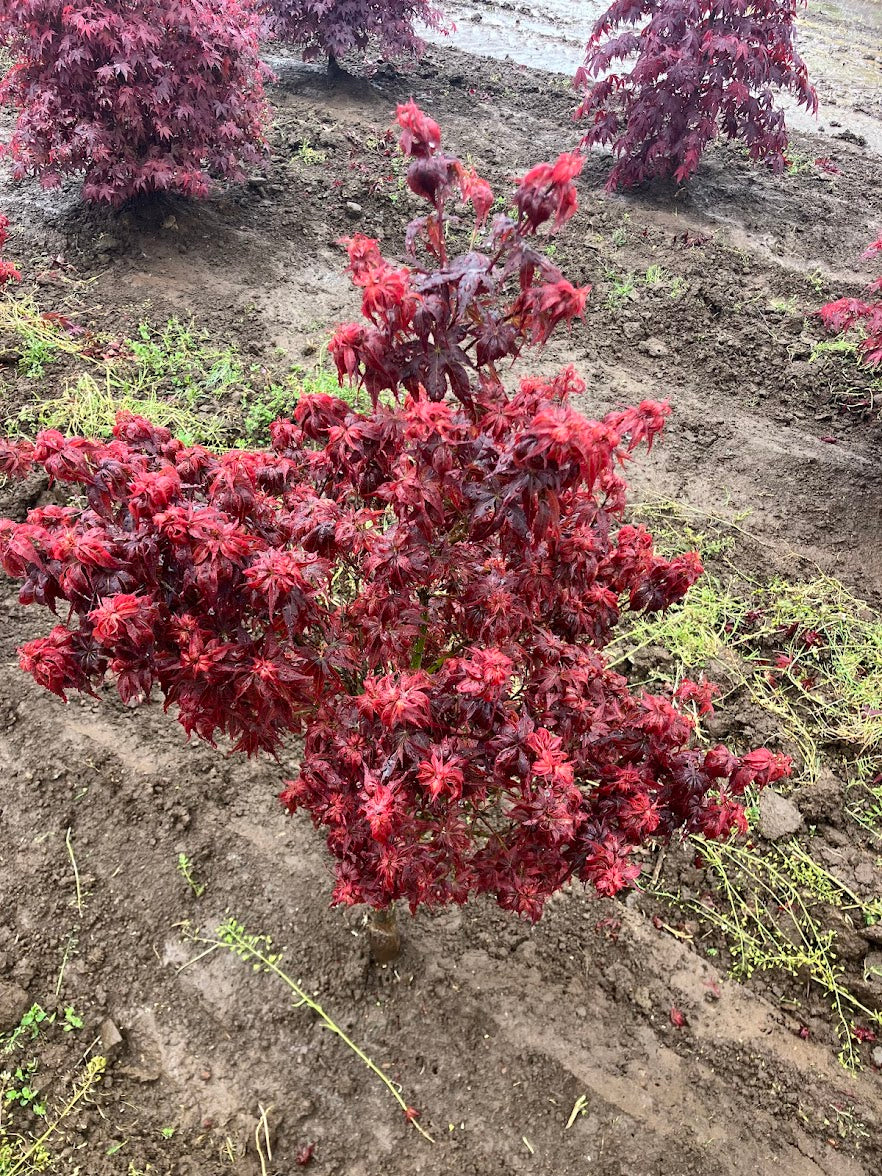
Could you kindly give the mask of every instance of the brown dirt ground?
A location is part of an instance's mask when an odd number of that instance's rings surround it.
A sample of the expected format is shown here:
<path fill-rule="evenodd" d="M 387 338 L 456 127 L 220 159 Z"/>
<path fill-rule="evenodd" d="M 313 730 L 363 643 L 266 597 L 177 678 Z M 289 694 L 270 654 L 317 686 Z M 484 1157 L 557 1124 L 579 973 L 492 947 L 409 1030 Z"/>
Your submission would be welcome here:
<path fill-rule="evenodd" d="M 285 818 L 272 799 L 287 765 L 239 762 L 192 744 L 156 705 L 132 713 L 111 700 L 60 703 L 43 695 L 16 668 L 14 648 L 44 626 L 7 591 L 0 604 L 0 762 L 4 783 L 0 808 L 0 982 L 14 982 L 50 1008 L 67 948 L 60 998 L 83 1014 L 82 1049 L 109 1016 L 123 1033 L 100 1093 L 58 1144 L 59 1172 L 125 1176 L 129 1167 L 170 1176 L 260 1173 L 254 1148 L 233 1164 L 221 1154 L 225 1139 L 253 1140 L 259 1104 L 271 1108 L 275 1176 L 293 1174 L 299 1149 L 315 1142 L 312 1171 L 350 1176 L 531 1173 L 559 1176 L 744 1176 L 755 1173 L 848 1176 L 879 1171 L 882 1082 L 872 1067 L 853 1075 L 842 1070 L 823 1028 L 804 1041 L 763 984 L 736 985 L 690 944 L 655 928 L 636 900 L 603 903 L 578 890 L 558 895 L 534 929 L 484 903 L 406 921 L 406 947 L 395 967 L 370 966 L 361 914 L 328 909 L 329 874 L 321 846 L 307 823 Z M 820 331 L 804 317 L 828 295 L 856 292 L 869 275 L 857 257 L 882 224 L 878 161 L 857 144 L 828 136 L 796 136 L 799 158 L 831 157 L 842 173 L 835 178 L 811 168 L 777 178 L 751 168 L 729 148 L 712 151 L 690 189 L 608 197 L 599 189 L 607 164 L 592 156 L 582 182 L 582 208 L 556 248 L 565 274 L 596 285 L 586 322 L 537 358 L 540 371 L 574 360 L 586 376 L 591 415 L 637 397 L 666 395 L 677 409 L 665 443 L 634 470 L 636 495 L 666 495 L 727 518 L 748 509 L 760 565 L 795 576 L 817 564 L 875 602 L 881 596 L 879 421 L 840 402 L 843 373 L 807 360 Z M 333 323 L 355 310 L 335 240 L 358 225 L 398 252 L 412 207 L 381 144 L 393 103 L 412 94 L 442 122 L 449 145 L 497 181 L 575 142 L 563 80 L 443 50 L 405 78 L 391 71 L 333 86 L 318 71 L 279 61 L 271 178 L 223 192 L 197 208 L 174 200 L 117 213 L 83 209 L 73 186 L 53 195 L 4 183 L 0 197 L 14 224 L 10 252 L 31 272 L 51 270 L 59 253 L 74 267 L 65 278 L 43 277 L 38 292 L 43 305 L 77 309 L 102 329 L 187 313 L 260 359 L 281 345 L 294 357 L 311 354 Z M 306 1011 L 293 1011 L 282 986 L 224 954 L 178 970 L 198 950 L 182 942 L 182 922 L 211 929 L 227 910 L 285 947 L 289 967 L 374 1059 L 397 1077 L 437 1142 L 432 1147 L 406 1125 L 386 1091 Z M 638 282 L 633 295 L 611 307 L 612 272 L 642 275 L 651 264 L 686 282 L 681 296 Z M 65 1038 L 43 1057 L 62 1089 L 78 1061 Z M 198 901 L 175 870 L 178 852 L 186 851 L 207 891 Z M 85 895 L 80 916 L 64 836 L 70 828 Z M 12 374 L 3 392 L 7 412 L 26 394 Z M 327 156 L 311 165 L 297 151 L 305 140 Z M 587 1111 L 567 1130 L 570 1109 L 583 1094 Z M 682 1030 L 669 1023 L 673 1004 L 688 1014 Z M 837 1131 L 843 1112 L 866 1129 Z M 614 943 L 601 922 L 622 921 Z M 12 512 L 27 505 L 20 493 L 4 504 Z M 851 372 L 859 401 L 869 383 Z"/>

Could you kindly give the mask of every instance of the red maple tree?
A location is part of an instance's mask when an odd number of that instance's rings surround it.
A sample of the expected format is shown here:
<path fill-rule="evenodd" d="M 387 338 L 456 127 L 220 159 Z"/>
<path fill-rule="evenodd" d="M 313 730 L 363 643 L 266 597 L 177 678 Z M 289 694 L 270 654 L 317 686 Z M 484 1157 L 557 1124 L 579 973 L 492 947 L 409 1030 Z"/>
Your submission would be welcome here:
<path fill-rule="evenodd" d="M 440 10 L 429 0 L 261 0 L 261 6 L 267 14 L 267 30 L 269 35 L 302 47 L 306 60 L 322 56 L 327 57 L 332 72 L 340 59 L 354 54 L 362 56 L 373 49 L 384 59 L 418 56 L 426 47 L 415 31 L 416 22 L 433 29 L 443 28 Z"/>
<path fill-rule="evenodd" d="M 222 735 L 236 751 L 273 753 L 293 734 L 304 739 L 300 771 L 281 794 L 290 811 L 303 809 L 324 832 L 336 867 L 335 901 L 383 907 L 401 897 L 415 909 L 491 894 L 501 906 L 536 920 L 549 896 L 574 877 L 611 896 L 635 880 L 640 869 L 633 852 L 647 841 L 691 830 L 718 838 L 746 825 L 739 799 L 748 785 L 763 786 L 789 770 L 781 755 L 693 746 L 691 714 L 710 709 L 711 689 L 688 681 L 669 697 L 634 692 L 601 656 L 624 610 L 658 611 L 680 599 L 702 571 L 696 554 L 661 558 L 648 531 L 625 523 L 624 461 L 661 432 L 668 406 L 651 400 L 592 421 L 573 407 L 585 386 L 571 367 L 548 379 L 524 378 L 509 392 L 501 370 L 527 345 L 580 315 L 588 292 L 572 287 L 537 246 L 536 233 L 561 227 L 574 211 L 578 155 L 530 169 L 515 188 L 513 214 L 490 215 L 495 197 L 487 182 L 442 150 L 439 127 L 411 103 L 398 109 L 409 186 L 428 206 L 407 233 L 409 264 L 387 262 L 375 242 L 360 236 L 346 242 L 353 278 L 362 291 L 364 322 L 339 328 L 332 347 L 342 377 L 365 386 L 373 403 L 366 413 L 326 394 L 301 399 L 294 419 L 274 423 L 272 451 L 214 453 L 176 441 L 168 431 L 123 413 L 109 442 L 64 437 L 54 431 L 0 443 L 0 471 L 17 478 L 37 467 L 84 497 L 79 505 L 39 507 L 22 523 L 0 520 L 0 563 L 21 585 L 20 600 L 59 612 L 60 624 L 21 650 L 21 666 L 52 692 L 95 691 L 110 677 L 126 703 L 142 702 L 157 688 L 187 731 L 212 742 Z M 472 223 L 463 253 L 453 251 L 468 206 Z"/>
<path fill-rule="evenodd" d="M 862 358 L 870 367 L 882 363 L 882 275 L 869 284 L 866 298 L 841 298 L 826 304 L 817 312 L 828 330 L 841 334 L 858 328 L 864 333 L 859 346 Z M 864 257 L 869 259 L 882 256 L 882 235 L 865 250 Z"/>

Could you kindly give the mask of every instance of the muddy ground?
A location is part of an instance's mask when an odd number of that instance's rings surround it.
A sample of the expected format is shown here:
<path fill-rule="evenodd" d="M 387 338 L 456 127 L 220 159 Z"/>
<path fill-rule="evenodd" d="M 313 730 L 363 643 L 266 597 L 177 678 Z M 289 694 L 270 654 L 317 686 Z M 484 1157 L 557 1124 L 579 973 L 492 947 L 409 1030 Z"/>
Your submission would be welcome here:
<path fill-rule="evenodd" d="M 820 1005 L 799 988 L 813 1019 L 808 1041 L 764 981 L 740 987 L 688 941 L 655 927 L 637 899 L 604 903 L 578 890 L 556 896 L 539 926 L 526 926 L 485 903 L 405 921 L 406 949 L 395 967 L 370 966 L 361 913 L 328 909 L 331 886 L 324 852 L 307 822 L 285 817 L 273 800 L 287 765 L 239 762 L 192 744 L 157 705 L 131 713 L 112 700 L 62 703 L 45 696 L 18 671 L 13 650 L 45 625 L 8 590 L 0 606 L 0 758 L 4 784 L 0 806 L 0 994 L 17 985 L 47 1007 L 71 1003 L 86 1021 L 76 1040 L 84 1051 L 109 1018 L 120 1032 L 101 1091 L 56 1144 L 60 1172 L 97 1176 L 145 1171 L 176 1176 L 260 1173 L 253 1138 L 260 1107 L 269 1108 L 274 1155 L 265 1172 L 290 1176 L 303 1149 L 314 1143 L 311 1170 L 348 1176 L 527 1173 L 566 1176 L 854 1175 L 879 1171 L 882 1081 L 867 1052 L 861 1073 L 843 1071 Z M 821 332 L 806 316 L 828 296 L 856 292 L 871 275 L 858 255 L 882 225 L 878 158 L 831 125 L 823 135 L 794 137 L 795 172 L 778 177 L 753 169 L 731 148 L 712 151 L 689 189 L 604 196 L 605 159 L 592 156 L 581 182 L 582 208 L 557 246 L 557 260 L 570 279 L 596 286 L 585 323 L 536 358 L 538 371 L 574 360 L 589 382 L 585 408 L 594 415 L 634 398 L 668 396 L 677 410 L 664 443 L 633 469 L 637 498 L 671 497 L 749 528 L 754 568 L 797 576 L 819 566 L 874 603 L 882 597 L 880 439 L 870 380 L 854 369 L 809 360 Z M 33 275 L 41 302 L 122 334 L 141 319 L 192 314 L 220 339 L 269 364 L 280 346 L 295 360 L 312 357 L 333 323 L 356 310 L 335 241 L 357 226 L 397 253 L 413 206 L 383 140 L 393 104 L 413 94 L 442 124 L 449 145 L 497 182 L 575 143 L 566 80 L 439 49 L 406 78 L 392 71 L 331 85 L 320 72 L 278 58 L 272 173 L 194 207 L 174 200 L 115 213 L 84 210 L 73 187 L 49 195 L 30 184 L 0 189 L 13 229 L 9 252 Z M 399 1080 L 435 1145 L 407 1126 L 387 1091 L 274 980 L 221 953 L 179 969 L 201 950 L 183 938 L 187 928 L 212 929 L 227 911 L 286 948 L 287 966 L 367 1052 Z M 79 1059 L 67 1038 L 48 1034 L 44 1064 L 63 1090 Z M 34 391 L 9 368 L 3 395 L 7 415 Z M 186 851 L 205 893 L 198 899 L 176 871 L 177 853 Z M 81 877 L 82 911 L 78 911 L 67 830 Z M 874 859 L 856 836 L 847 866 Z M 7 491 L 6 510 L 21 511 L 28 503 Z M 685 1026 L 671 1024 L 672 1005 L 685 1011 Z M 837 175 L 812 165 L 815 158 L 831 159 Z M 580 1095 L 586 1112 L 566 1125 Z"/>

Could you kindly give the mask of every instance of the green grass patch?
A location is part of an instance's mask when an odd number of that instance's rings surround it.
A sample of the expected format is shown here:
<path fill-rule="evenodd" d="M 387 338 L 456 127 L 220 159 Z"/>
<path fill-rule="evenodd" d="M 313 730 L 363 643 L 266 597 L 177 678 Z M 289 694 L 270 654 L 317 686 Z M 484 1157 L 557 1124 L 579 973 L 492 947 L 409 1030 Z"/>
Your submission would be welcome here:
<path fill-rule="evenodd" d="M 160 326 L 142 322 L 132 337 L 116 338 L 84 331 L 65 317 L 43 314 L 34 299 L 26 296 L 0 299 L 0 330 L 15 341 L 20 378 L 35 384 L 34 395 L 6 418 L 6 432 L 28 435 L 52 427 L 68 435 L 108 437 L 119 411 L 130 411 L 168 429 L 185 444 L 201 444 L 211 448 L 268 446 L 271 422 L 293 413 L 300 398 L 309 392 L 341 395 L 357 408 L 365 408 L 368 400 L 359 390 L 340 389 L 336 376 L 326 368 L 322 354 L 311 371 L 280 359 L 273 369 L 246 360 L 234 345 L 218 345 L 193 322 L 173 317 Z"/>
<path fill-rule="evenodd" d="M 836 931 L 830 927 L 827 908 L 834 907 L 865 925 L 882 920 L 882 899 L 867 904 L 824 868 L 796 841 L 760 850 L 735 843 L 714 843 L 697 836 L 691 840 L 713 879 L 713 892 L 698 899 L 685 899 L 679 894 L 656 888 L 653 893 L 698 916 L 704 926 L 722 931 L 730 950 L 732 976 L 748 980 L 754 973 L 773 971 L 816 984 L 828 998 L 840 1043 L 839 1060 L 848 1068 L 856 1068 L 861 1062 L 854 1029 L 856 1019 L 865 1020 L 882 1030 L 882 1014 L 864 1006 L 849 989 L 839 957 Z"/>
<path fill-rule="evenodd" d="M 200 416 L 175 400 L 146 392 L 141 395 L 134 395 L 115 385 L 108 379 L 101 385 L 88 373 L 83 373 L 73 382 L 66 385 L 60 395 L 25 405 L 6 425 L 10 431 L 31 435 L 42 429 L 52 428 L 72 436 L 109 437 L 119 411 L 128 411 L 146 418 L 156 425 L 169 428 L 176 437 L 188 444 L 200 444 L 210 447 L 221 447 L 227 426 L 219 415 Z"/>
<path fill-rule="evenodd" d="M 704 673 L 724 687 L 715 709 L 724 719 L 728 707 L 739 713 L 746 702 L 764 711 L 772 721 L 769 725 L 795 758 L 793 784 L 816 782 L 825 764 L 833 764 L 848 786 L 844 811 L 869 837 L 882 841 L 882 616 L 833 578 L 819 574 L 803 582 L 777 576 L 763 580 L 748 570 L 743 516 L 727 522 L 669 502 L 639 504 L 632 513 L 655 533 L 659 550 L 668 555 L 695 548 L 711 567 L 680 604 L 657 616 L 631 618 L 626 631 L 607 652 L 613 665 L 633 662 L 631 676 L 653 689 Z M 882 921 L 882 898 L 865 901 L 813 857 L 811 840 L 773 845 L 762 842 L 714 844 L 697 837 L 690 840 L 706 867 L 707 893 L 685 897 L 649 881 L 646 890 L 700 921 L 700 937 L 722 936 L 729 950 L 732 975 L 744 980 L 758 972 L 776 972 L 817 986 L 826 996 L 840 1044 L 838 1057 L 849 1068 L 860 1064 L 855 1023 L 862 1021 L 882 1030 L 882 1014 L 862 1004 L 849 987 L 837 940 L 837 911 L 860 926 Z M 796 1008 L 799 989 L 791 983 Z M 747 808 L 752 824 L 757 809 Z"/>
<path fill-rule="evenodd" d="M 796 783 L 815 781 L 825 756 L 845 757 L 855 768 L 854 777 L 865 780 L 882 771 L 882 617 L 835 579 L 821 574 L 804 583 L 775 577 L 765 582 L 739 572 L 732 555 L 740 526 L 735 522 L 706 535 L 677 513 L 655 505 L 636 510 L 653 515 L 646 519 L 664 552 L 698 549 L 704 558 L 719 556 L 732 575 L 704 574 L 682 603 L 659 615 L 633 618 L 624 634 L 608 650 L 609 659 L 618 666 L 646 647 L 660 647 L 675 661 L 674 679 L 706 672 L 711 679 L 724 667 L 732 691 L 742 688 L 759 707 L 772 716 L 782 737 L 797 749 Z M 648 685 L 671 678 L 667 669 L 648 678 Z"/>

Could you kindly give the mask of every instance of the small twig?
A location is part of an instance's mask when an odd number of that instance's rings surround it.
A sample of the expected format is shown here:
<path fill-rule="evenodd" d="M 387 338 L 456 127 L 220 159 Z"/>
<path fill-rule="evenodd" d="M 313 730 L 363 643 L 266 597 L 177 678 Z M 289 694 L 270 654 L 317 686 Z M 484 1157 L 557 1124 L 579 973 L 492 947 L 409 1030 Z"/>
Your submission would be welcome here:
<path fill-rule="evenodd" d="M 89 1055 L 95 1046 L 99 1044 L 101 1040 L 100 1034 L 99 1033 L 85 1049 L 79 1060 L 80 1064 L 86 1064 Z"/>
<path fill-rule="evenodd" d="M 268 1118 L 269 1111 L 273 1109 L 272 1105 L 266 1109 L 259 1103 L 258 1108 L 261 1113 L 255 1132 L 255 1143 L 261 1169 L 261 1176 L 268 1176 L 267 1162 L 272 1162 L 272 1154 Z M 266 1152 L 265 1156 L 261 1140 L 261 1131 L 265 1142 Z"/>
<path fill-rule="evenodd" d="M 68 827 L 65 839 L 67 850 L 74 874 L 76 893 L 76 904 L 80 918 L 82 918 L 83 912 L 83 907 L 80 877 L 71 839 L 72 835 L 72 829 Z"/>
<path fill-rule="evenodd" d="M 661 845 L 651 877 L 651 886 L 654 888 L 657 884 L 666 858 L 667 850 L 667 846 Z"/>
<path fill-rule="evenodd" d="M 248 936 L 242 926 L 233 920 L 229 920 L 218 928 L 215 939 L 209 939 L 196 935 L 194 941 L 208 944 L 210 948 L 186 964 L 178 971 L 220 947 L 224 947 L 240 957 L 254 961 L 256 970 L 263 970 L 274 975 L 286 985 L 296 998 L 296 1007 L 304 1005 L 317 1015 L 328 1030 L 340 1039 L 385 1086 L 402 1109 L 408 1122 L 428 1141 L 434 1143 L 433 1139 L 417 1121 L 415 1110 L 409 1106 L 401 1094 L 401 1090 L 325 1011 L 320 1004 L 308 995 L 279 965 L 279 954 L 269 954 L 269 941 L 266 937 Z M 258 944 L 261 940 L 267 944 L 267 952 L 262 951 Z"/>
<path fill-rule="evenodd" d="M 195 957 L 189 960 L 177 969 L 177 974 L 206 957 L 225 945 L 218 941 Z"/>
<path fill-rule="evenodd" d="M 565 1129 L 571 1129 L 577 1118 L 586 1113 L 588 1102 L 586 1094 L 580 1094 L 575 1102 L 565 1127 Z"/>
<path fill-rule="evenodd" d="M 63 956 L 55 988 L 55 996 L 57 1000 L 61 991 L 65 970 L 71 954 L 76 937 L 75 932 L 70 932 Z"/>

